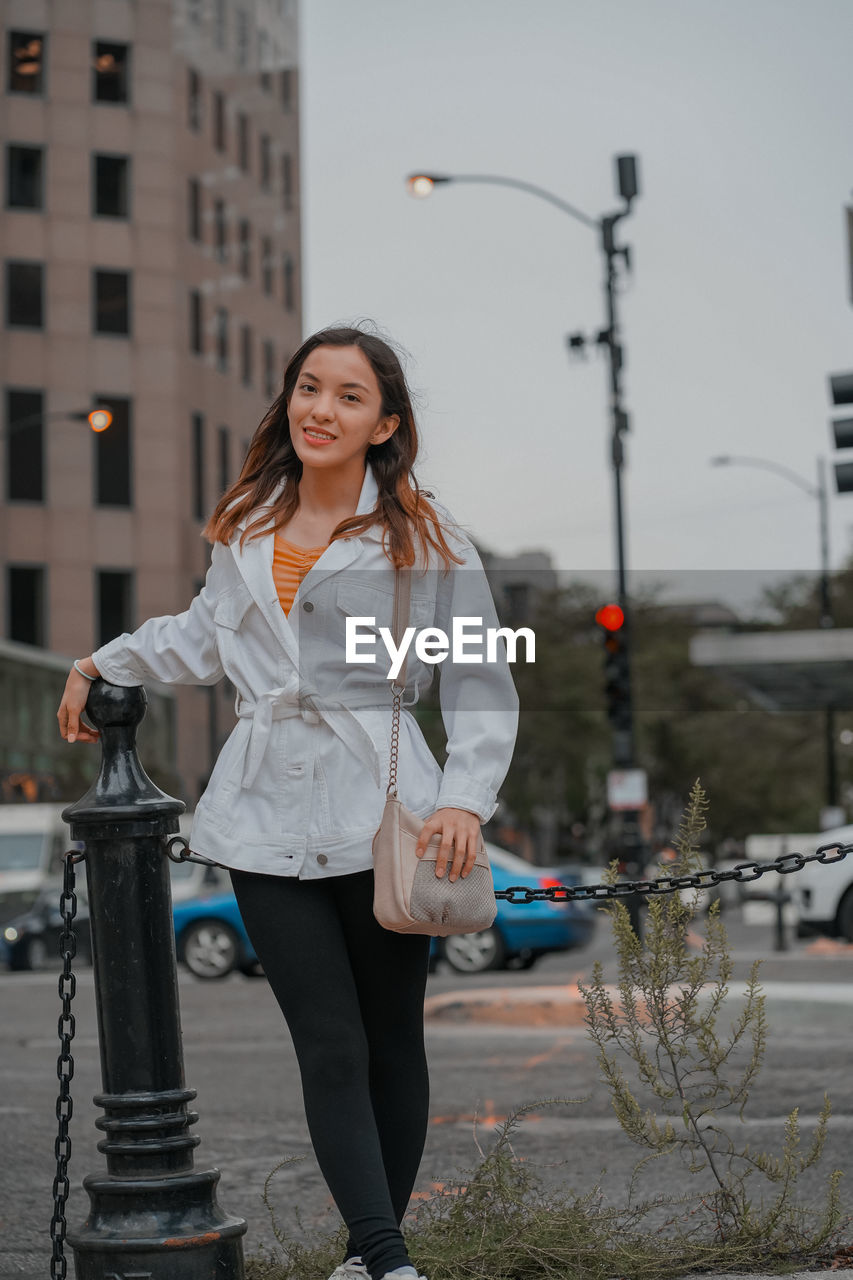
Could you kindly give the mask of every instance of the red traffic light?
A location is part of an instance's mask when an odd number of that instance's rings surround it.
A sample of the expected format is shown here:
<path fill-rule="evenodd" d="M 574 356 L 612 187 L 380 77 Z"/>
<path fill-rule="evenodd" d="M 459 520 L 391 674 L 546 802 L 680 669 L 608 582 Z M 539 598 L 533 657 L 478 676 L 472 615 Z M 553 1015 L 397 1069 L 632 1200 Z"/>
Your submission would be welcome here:
<path fill-rule="evenodd" d="M 595 619 L 596 623 L 607 631 L 612 632 L 620 630 L 624 624 L 625 618 L 624 612 L 619 605 L 611 603 L 603 606 L 596 612 Z"/>

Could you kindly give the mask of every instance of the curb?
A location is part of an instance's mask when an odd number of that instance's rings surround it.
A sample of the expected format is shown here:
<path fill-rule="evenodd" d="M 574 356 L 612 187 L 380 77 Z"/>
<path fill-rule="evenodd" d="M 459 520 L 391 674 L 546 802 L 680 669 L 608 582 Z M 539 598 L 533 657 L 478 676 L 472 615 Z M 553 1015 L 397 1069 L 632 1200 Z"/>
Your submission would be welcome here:
<path fill-rule="evenodd" d="M 586 1011 L 583 1000 L 576 985 L 565 986 L 513 987 L 479 988 L 466 991 L 454 991 L 431 996 L 425 1001 L 424 1014 L 426 1020 L 458 1024 L 471 1022 L 513 1026 L 558 1026 L 571 1027 L 583 1025 Z"/>

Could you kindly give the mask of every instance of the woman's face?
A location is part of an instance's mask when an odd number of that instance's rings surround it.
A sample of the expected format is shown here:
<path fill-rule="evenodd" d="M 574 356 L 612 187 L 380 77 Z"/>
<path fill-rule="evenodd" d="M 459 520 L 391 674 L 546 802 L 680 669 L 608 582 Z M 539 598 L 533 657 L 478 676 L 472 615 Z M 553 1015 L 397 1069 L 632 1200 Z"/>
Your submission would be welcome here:
<path fill-rule="evenodd" d="M 363 465 L 368 446 L 385 442 L 399 425 L 399 415 L 382 416 L 379 384 L 370 362 L 358 347 L 319 346 L 308 355 L 300 371 L 288 404 L 288 415 L 293 446 L 303 466 L 327 469 L 344 466 L 358 461 Z"/>

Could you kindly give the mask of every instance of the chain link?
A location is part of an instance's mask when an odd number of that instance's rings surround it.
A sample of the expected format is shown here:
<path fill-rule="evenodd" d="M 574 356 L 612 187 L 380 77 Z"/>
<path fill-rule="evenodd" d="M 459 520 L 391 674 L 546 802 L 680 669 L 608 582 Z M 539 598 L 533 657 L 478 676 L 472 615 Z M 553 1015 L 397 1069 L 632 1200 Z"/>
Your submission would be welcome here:
<path fill-rule="evenodd" d="M 622 881 L 612 884 L 579 885 L 571 886 L 560 885 L 543 887 L 513 886 L 495 893 L 495 897 L 515 906 L 541 900 L 556 902 L 610 900 L 637 894 L 644 896 L 657 895 L 689 889 L 710 889 L 727 882 L 752 883 L 771 871 L 786 875 L 800 870 L 809 863 L 816 862 L 826 865 L 843 860 L 853 849 L 853 844 L 834 842 L 821 846 L 812 854 L 787 853 L 767 862 L 746 862 L 724 869 L 711 868 L 688 874 L 665 875 L 652 880 Z"/>
<path fill-rule="evenodd" d="M 70 1007 L 76 990 L 76 977 L 72 970 L 72 961 L 76 954 L 76 938 L 72 927 L 77 908 L 74 864 L 84 858 L 84 854 L 69 851 L 64 854 L 63 885 L 60 906 L 64 926 L 60 939 L 60 954 L 64 962 L 58 985 L 62 1008 L 58 1023 L 58 1033 L 61 1046 L 57 1064 L 57 1074 L 60 1084 L 56 1105 L 58 1131 L 55 1143 L 56 1173 L 53 1184 L 54 1209 L 50 1229 L 52 1252 L 50 1271 L 51 1280 L 65 1280 L 67 1269 L 64 1247 L 66 1231 L 65 1209 L 70 1187 L 68 1169 L 71 1153 L 69 1126 L 73 1111 L 70 1085 L 75 1071 L 71 1045 L 75 1031 L 75 1019 Z"/>

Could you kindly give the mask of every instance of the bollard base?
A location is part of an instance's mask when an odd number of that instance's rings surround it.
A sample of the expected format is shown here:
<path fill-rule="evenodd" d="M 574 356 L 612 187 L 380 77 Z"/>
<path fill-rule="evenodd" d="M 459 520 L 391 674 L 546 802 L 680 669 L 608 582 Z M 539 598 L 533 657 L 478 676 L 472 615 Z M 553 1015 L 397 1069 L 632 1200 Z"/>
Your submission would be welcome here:
<path fill-rule="evenodd" d="M 247 1222 L 224 1212 L 216 1202 L 215 1191 L 220 1175 L 216 1168 L 156 1179 L 123 1179 L 89 1176 L 82 1182 L 91 1200 L 91 1212 L 83 1226 L 67 1235 L 74 1251 L 76 1280 L 186 1280 L 244 1280 L 242 1241 Z"/>

